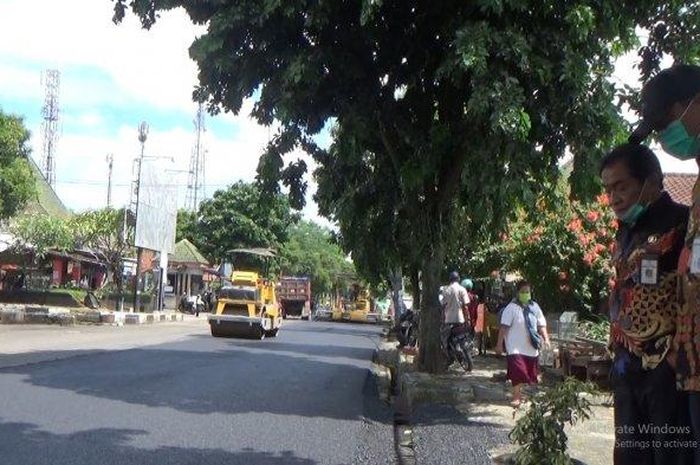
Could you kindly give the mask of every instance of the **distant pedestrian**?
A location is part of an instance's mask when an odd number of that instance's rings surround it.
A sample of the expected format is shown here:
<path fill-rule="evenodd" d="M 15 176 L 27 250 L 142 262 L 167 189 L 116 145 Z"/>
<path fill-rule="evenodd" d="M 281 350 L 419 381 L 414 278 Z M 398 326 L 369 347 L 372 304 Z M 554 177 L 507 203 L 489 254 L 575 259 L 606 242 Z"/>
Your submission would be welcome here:
<path fill-rule="evenodd" d="M 194 301 L 194 308 L 195 316 L 197 316 L 198 317 L 200 312 L 203 308 L 204 304 L 202 298 L 200 294 L 197 294 Z"/>
<path fill-rule="evenodd" d="M 539 372 L 539 350 L 542 346 L 549 347 L 549 337 L 546 326 L 546 321 L 540 306 L 532 299 L 530 283 L 523 280 L 517 284 L 517 297 L 503 309 L 500 321 L 500 329 L 495 352 L 500 355 L 505 347 L 507 366 L 507 375 L 513 386 L 513 396 L 511 404 L 515 408 L 519 407 L 522 401 L 521 384 L 537 384 Z"/>
<path fill-rule="evenodd" d="M 444 309 L 444 323 L 450 325 L 458 324 L 461 325 L 467 323 L 469 298 L 467 291 L 459 284 L 459 274 L 453 271 L 450 275 L 450 284 L 444 288 L 442 295 L 442 305 Z"/>
<path fill-rule="evenodd" d="M 485 351 L 485 342 L 488 337 L 488 328 L 486 324 L 486 321 L 488 310 L 485 303 L 479 301 L 477 308 L 476 322 L 474 326 L 475 340 L 475 345 L 478 351 L 478 355 L 482 355 Z"/>
<path fill-rule="evenodd" d="M 478 298 L 477 294 L 473 292 L 474 285 L 472 280 L 468 278 L 462 279 L 461 285 L 466 289 L 469 300 L 469 302 L 467 305 L 468 321 L 470 326 L 472 330 L 474 330 L 476 323 L 477 318 Z"/>

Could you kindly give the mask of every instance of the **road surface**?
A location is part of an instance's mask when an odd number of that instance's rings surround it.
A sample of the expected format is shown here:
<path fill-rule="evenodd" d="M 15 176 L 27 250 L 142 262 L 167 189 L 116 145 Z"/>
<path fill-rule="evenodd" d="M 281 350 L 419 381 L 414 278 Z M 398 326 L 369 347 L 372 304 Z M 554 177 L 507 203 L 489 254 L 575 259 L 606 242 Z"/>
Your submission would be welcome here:
<path fill-rule="evenodd" d="M 155 325 L 144 328 L 89 327 L 85 328 L 3 327 L 0 332 L 0 463 L 7 465 L 98 465 L 187 464 L 191 465 L 242 464 L 256 465 L 395 464 L 390 410 L 377 400 L 368 368 L 380 331 L 379 327 L 288 320 L 277 338 L 264 341 L 212 338 L 203 319 L 178 324 Z"/>

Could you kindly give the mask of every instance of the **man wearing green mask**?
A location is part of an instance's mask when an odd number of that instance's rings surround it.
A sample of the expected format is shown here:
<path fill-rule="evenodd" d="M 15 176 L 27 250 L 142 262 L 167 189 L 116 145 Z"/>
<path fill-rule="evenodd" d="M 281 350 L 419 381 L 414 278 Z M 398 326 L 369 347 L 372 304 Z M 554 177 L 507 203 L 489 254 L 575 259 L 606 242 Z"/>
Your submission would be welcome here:
<path fill-rule="evenodd" d="M 666 152 L 680 160 L 694 160 L 700 166 L 700 66 L 678 64 L 660 72 L 647 83 L 642 90 L 642 121 L 630 137 L 630 142 L 639 143 L 653 133 Z M 689 409 L 695 444 L 695 464 L 700 465 L 700 182 L 696 181 L 693 191 L 692 212 L 688 220 L 688 228 L 678 266 L 681 284 L 681 307 L 677 315 L 677 324 L 672 357 L 675 366 L 677 385 L 679 389 L 688 393 Z"/>
<path fill-rule="evenodd" d="M 610 347 L 614 355 L 611 376 L 614 392 L 615 414 L 615 440 L 614 461 L 616 465 L 644 463 L 655 464 L 687 463 L 692 450 L 669 447 L 650 447 L 651 443 L 666 444 L 674 440 L 690 440 L 687 435 L 668 434 L 668 427 L 687 428 L 687 401 L 675 388 L 675 374 L 668 361 L 675 329 L 675 320 L 679 305 L 676 268 L 684 240 L 688 209 L 674 202 L 663 189 L 663 177 L 658 159 L 648 147 L 635 144 L 626 144 L 616 148 L 603 158 L 600 172 L 603 186 L 609 197 L 609 204 L 619 221 L 613 260 L 616 276 L 610 299 L 611 334 Z"/>

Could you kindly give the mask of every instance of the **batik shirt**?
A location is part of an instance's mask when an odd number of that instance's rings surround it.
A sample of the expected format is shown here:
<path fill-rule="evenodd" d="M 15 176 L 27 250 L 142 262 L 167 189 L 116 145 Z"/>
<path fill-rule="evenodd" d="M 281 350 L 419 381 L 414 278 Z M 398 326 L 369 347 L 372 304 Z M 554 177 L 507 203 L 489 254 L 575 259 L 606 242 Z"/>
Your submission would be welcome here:
<path fill-rule="evenodd" d="M 690 262 L 693 242 L 700 234 L 700 178 L 695 184 L 693 191 L 693 200 L 688 223 L 688 230 L 683 251 L 679 263 L 678 271 L 681 277 L 682 293 L 682 304 L 677 317 L 676 335 L 674 339 L 674 349 L 677 353 L 676 368 L 678 388 L 682 390 L 695 391 L 700 391 L 700 274 L 690 274 Z"/>
<path fill-rule="evenodd" d="M 627 372 L 653 369 L 665 359 L 672 345 L 677 314 L 680 306 L 677 267 L 686 232 L 688 209 L 672 201 L 668 193 L 663 193 L 632 226 L 622 225 L 618 231 L 613 259 L 616 275 L 610 303 L 611 335 L 612 348 L 615 353 L 613 375 L 624 376 Z"/>

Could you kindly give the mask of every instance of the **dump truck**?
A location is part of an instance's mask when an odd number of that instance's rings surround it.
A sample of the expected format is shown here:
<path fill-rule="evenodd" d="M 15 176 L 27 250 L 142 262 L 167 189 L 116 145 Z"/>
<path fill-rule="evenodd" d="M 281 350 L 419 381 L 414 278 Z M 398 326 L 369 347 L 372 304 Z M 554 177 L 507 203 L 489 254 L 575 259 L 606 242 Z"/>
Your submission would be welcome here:
<path fill-rule="evenodd" d="M 290 317 L 299 317 L 303 320 L 309 320 L 311 313 L 311 283 L 309 277 L 297 277 L 287 276 L 281 277 L 277 291 L 277 296 L 281 309 L 283 319 Z"/>
<path fill-rule="evenodd" d="M 255 271 L 233 269 L 231 277 L 231 286 L 222 287 L 218 294 L 216 309 L 208 318 L 212 336 L 217 337 L 249 337 L 261 339 L 267 336 L 274 337 L 278 334 L 282 321 L 280 310 L 277 302 L 275 284 L 264 277 L 267 272 L 269 259 L 276 257 L 275 252 L 268 249 L 236 249 L 230 252 L 234 254 L 251 255 L 262 259 L 265 263 L 263 276 Z"/>

